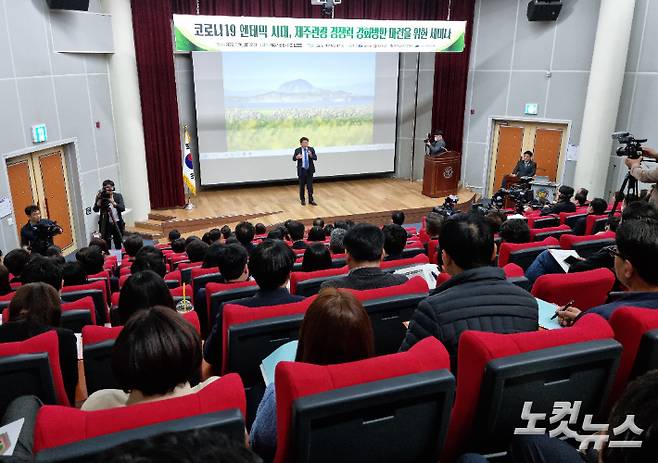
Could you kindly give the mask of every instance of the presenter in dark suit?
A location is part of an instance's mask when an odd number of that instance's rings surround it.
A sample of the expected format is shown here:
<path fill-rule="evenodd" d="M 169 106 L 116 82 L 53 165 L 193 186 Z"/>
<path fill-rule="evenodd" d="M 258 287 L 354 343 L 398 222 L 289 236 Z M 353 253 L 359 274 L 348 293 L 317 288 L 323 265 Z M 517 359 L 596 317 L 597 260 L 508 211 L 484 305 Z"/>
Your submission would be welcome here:
<path fill-rule="evenodd" d="M 525 151 L 513 170 L 512 175 L 523 177 L 534 177 L 536 173 L 537 164 L 532 159 L 533 155 L 532 151 Z"/>
<path fill-rule="evenodd" d="M 306 205 L 304 189 L 306 188 L 308 192 L 309 204 L 313 205 L 317 205 L 313 198 L 313 175 L 315 171 L 314 162 L 317 158 L 314 148 L 309 146 L 309 139 L 303 136 L 300 140 L 300 147 L 296 148 L 293 155 L 293 161 L 297 161 L 297 173 L 299 181 L 299 191 L 300 201 L 302 205 Z"/>

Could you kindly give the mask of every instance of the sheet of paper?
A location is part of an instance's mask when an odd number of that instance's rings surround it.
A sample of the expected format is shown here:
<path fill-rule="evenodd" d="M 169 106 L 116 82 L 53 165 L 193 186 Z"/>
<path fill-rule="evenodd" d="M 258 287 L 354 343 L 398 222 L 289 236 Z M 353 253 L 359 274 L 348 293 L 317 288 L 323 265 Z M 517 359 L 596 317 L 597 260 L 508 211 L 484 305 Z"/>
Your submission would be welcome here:
<path fill-rule="evenodd" d="M 274 382 L 276 365 L 282 361 L 294 361 L 296 356 L 298 341 L 294 340 L 282 345 L 263 360 L 260 366 L 261 371 L 265 384 L 268 385 Z"/>
<path fill-rule="evenodd" d="M 13 208 L 11 198 L 5 196 L 1 196 L 3 197 L 0 197 L 0 218 L 3 218 L 8 216 L 12 214 L 13 212 Z"/>
<path fill-rule="evenodd" d="M 549 249 L 549 252 L 556 261 L 560 266 L 565 273 L 569 273 L 568 272 L 570 265 L 564 261 L 571 256 L 578 258 L 580 257 L 578 253 L 574 250 Z"/>
<path fill-rule="evenodd" d="M 557 318 L 551 319 L 555 313 L 558 306 L 555 304 L 550 303 L 538 298 L 535 298 L 538 304 L 539 314 L 539 327 L 549 330 L 561 328 Z"/>
<path fill-rule="evenodd" d="M 13 456 L 13 452 L 20 434 L 23 424 L 25 420 L 23 417 L 4 426 L 0 427 L 0 435 L 5 434 L 6 432 L 9 442 L 9 444 L 6 450 L 1 453 L 2 456 Z"/>
<path fill-rule="evenodd" d="M 78 360 L 82 360 L 83 358 L 83 351 L 82 334 L 80 333 L 74 333 L 76 337 L 77 345 L 77 354 Z"/>
<path fill-rule="evenodd" d="M 416 276 L 420 276 L 424 278 L 427 283 L 430 290 L 434 289 L 436 285 L 437 278 L 440 272 L 436 264 L 422 264 L 396 270 L 394 273 L 397 274 L 401 274 L 406 276 L 410 279 Z"/>

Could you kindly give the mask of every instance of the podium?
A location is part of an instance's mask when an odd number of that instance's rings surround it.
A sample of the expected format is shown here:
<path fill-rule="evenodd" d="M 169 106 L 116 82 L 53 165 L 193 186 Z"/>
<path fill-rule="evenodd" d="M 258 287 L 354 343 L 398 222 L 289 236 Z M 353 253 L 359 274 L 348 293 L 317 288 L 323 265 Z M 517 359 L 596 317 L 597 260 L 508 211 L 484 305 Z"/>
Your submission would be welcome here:
<path fill-rule="evenodd" d="M 461 155 L 453 151 L 449 151 L 437 156 L 425 156 L 424 164 L 423 185 L 422 194 L 426 196 L 434 198 L 456 194 L 458 193 L 461 168 Z"/>

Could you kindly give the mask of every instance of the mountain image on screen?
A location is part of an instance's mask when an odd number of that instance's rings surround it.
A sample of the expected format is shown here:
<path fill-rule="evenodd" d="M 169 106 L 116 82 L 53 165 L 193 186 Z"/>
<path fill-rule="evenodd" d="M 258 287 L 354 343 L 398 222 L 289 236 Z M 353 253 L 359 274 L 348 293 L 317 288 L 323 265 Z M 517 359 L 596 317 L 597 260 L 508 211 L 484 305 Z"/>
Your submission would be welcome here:
<path fill-rule="evenodd" d="M 338 64 L 353 57 L 327 57 L 310 65 L 307 56 L 303 61 L 297 56 L 288 57 L 276 53 L 279 59 L 266 70 L 254 71 L 253 65 L 246 66 L 234 57 L 224 58 L 224 93 L 225 115 L 228 151 L 250 151 L 286 149 L 297 146 L 300 136 L 307 136 L 313 146 L 322 147 L 359 146 L 373 143 L 373 116 L 375 84 L 374 59 L 360 58 L 358 72 L 348 65 L 348 70 Z"/>

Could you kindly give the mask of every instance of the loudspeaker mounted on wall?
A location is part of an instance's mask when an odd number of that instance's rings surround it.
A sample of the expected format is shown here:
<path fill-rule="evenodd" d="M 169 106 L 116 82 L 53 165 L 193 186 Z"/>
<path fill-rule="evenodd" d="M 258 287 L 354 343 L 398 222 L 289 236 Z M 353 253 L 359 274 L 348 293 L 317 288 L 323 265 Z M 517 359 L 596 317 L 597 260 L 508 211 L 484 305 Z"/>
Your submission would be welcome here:
<path fill-rule="evenodd" d="M 46 0 L 48 5 L 52 9 L 59 9 L 72 10 L 87 11 L 89 7 L 89 0 Z"/>
<path fill-rule="evenodd" d="M 527 9 L 527 19 L 530 21 L 555 21 L 557 19 L 562 7 L 562 0 L 530 0 Z"/>

